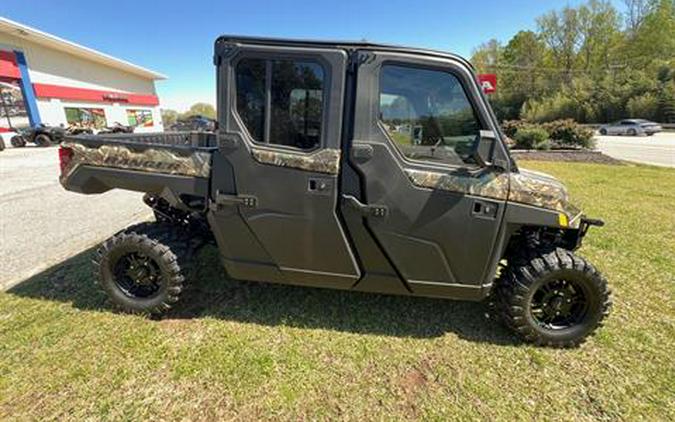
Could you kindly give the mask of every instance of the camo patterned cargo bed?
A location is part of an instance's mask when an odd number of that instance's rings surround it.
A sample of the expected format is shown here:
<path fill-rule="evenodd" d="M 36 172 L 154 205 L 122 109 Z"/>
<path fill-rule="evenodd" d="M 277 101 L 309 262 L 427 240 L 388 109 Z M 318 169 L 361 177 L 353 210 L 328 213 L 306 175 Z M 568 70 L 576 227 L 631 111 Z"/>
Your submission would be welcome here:
<path fill-rule="evenodd" d="M 115 134 L 88 135 L 66 136 L 63 142 L 78 143 L 90 146 L 105 143 L 118 143 L 128 145 L 138 144 L 143 145 L 156 145 L 176 147 L 203 148 L 217 148 L 216 133 L 206 132 L 160 132 L 156 133 Z"/>

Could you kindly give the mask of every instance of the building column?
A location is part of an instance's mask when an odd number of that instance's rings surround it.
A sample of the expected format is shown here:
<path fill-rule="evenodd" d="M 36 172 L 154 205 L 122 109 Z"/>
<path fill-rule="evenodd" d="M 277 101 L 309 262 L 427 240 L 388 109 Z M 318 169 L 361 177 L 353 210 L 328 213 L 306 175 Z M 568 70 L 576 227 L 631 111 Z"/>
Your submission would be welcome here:
<path fill-rule="evenodd" d="M 14 50 L 14 52 L 19 70 L 21 74 L 20 84 L 25 106 L 31 126 L 38 126 L 41 122 L 38 107 L 32 84 L 30 78 L 28 66 L 23 52 Z"/>

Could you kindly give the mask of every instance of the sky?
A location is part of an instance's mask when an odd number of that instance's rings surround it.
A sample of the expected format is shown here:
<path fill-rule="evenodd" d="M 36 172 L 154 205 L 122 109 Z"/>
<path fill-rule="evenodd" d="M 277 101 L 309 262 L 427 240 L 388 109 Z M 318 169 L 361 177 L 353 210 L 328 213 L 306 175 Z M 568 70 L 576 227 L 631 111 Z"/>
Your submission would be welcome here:
<path fill-rule="evenodd" d="M 476 46 L 492 38 L 506 42 L 519 30 L 536 28 L 535 18 L 550 10 L 581 4 L 583 0 L 487 0 L 473 1 L 433 0 L 394 0 L 272 1 L 244 0 L 207 2 L 134 0 L 94 1 L 52 0 L 1 0 L 0 15 L 13 20 L 167 75 L 168 79 L 156 84 L 162 107 L 184 111 L 195 102 L 215 103 L 215 75 L 212 60 L 214 39 L 223 34 L 249 35 L 276 37 L 358 40 L 446 50 L 468 57 Z M 613 4 L 622 11 L 622 0 L 612 0 Z"/>

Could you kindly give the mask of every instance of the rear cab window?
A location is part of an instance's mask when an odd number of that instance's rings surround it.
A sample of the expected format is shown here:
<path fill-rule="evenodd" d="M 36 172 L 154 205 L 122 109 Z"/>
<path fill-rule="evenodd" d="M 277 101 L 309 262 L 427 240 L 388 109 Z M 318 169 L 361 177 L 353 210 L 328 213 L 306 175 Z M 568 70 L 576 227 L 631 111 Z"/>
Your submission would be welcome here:
<path fill-rule="evenodd" d="M 313 150 L 320 146 L 323 126 L 325 72 L 321 65 L 312 61 L 298 60 L 276 60 L 253 58 L 243 58 L 236 66 L 236 104 L 237 112 L 253 141 L 258 143 L 288 147 L 301 150 Z"/>

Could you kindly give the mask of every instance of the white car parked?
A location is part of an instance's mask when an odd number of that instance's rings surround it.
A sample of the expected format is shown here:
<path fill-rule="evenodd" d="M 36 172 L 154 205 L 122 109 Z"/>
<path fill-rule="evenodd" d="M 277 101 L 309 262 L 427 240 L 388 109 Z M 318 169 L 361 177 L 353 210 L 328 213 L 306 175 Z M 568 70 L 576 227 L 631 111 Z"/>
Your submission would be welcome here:
<path fill-rule="evenodd" d="M 623 120 L 603 125 L 599 128 L 599 133 L 602 135 L 621 135 L 640 136 L 645 135 L 649 136 L 662 131 L 662 127 L 657 123 L 642 119 L 626 119 Z"/>

